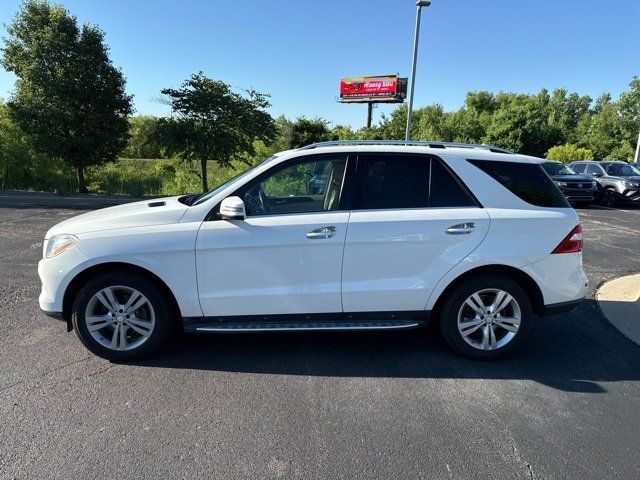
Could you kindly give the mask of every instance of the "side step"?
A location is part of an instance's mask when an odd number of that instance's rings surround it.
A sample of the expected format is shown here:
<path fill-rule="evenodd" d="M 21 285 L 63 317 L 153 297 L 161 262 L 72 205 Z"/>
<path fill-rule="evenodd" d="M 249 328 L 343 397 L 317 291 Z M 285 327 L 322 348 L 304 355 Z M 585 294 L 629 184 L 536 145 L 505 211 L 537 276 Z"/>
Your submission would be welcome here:
<path fill-rule="evenodd" d="M 383 321 L 363 321 L 341 322 L 324 322 L 256 323 L 236 323 L 214 324 L 197 326 L 191 331 L 202 332 L 225 332 L 230 333 L 239 332 L 273 332 L 296 331 L 350 331 L 373 330 L 396 330 L 416 328 L 422 325 L 423 321 L 409 320 L 400 320 L 390 321 L 387 320 Z"/>

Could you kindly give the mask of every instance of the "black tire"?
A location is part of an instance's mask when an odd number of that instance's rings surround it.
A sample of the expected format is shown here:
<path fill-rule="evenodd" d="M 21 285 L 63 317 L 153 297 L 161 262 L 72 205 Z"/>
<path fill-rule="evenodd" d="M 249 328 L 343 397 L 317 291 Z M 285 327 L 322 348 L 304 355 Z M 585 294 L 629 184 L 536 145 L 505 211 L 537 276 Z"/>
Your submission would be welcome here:
<path fill-rule="evenodd" d="M 114 273 L 100 274 L 88 282 L 78 293 L 74 301 L 72 309 L 72 322 L 78 337 L 85 347 L 98 356 L 113 361 L 124 361 L 142 358 L 158 351 L 166 342 L 172 332 L 175 321 L 172 308 L 160 289 L 150 280 L 142 275 L 131 273 Z M 122 286 L 131 288 L 136 290 L 146 297 L 154 312 L 155 323 L 152 332 L 141 345 L 130 350 L 114 350 L 96 340 L 89 331 L 85 318 L 85 312 L 90 301 L 100 290 L 112 286 Z M 135 336 L 134 331 L 129 332 Z"/>
<path fill-rule="evenodd" d="M 592 202 L 590 201 L 578 201 L 573 205 L 577 208 L 586 208 L 590 206 Z"/>
<path fill-rule="evenodd" d="M 618 203 L 617 194 L 615 190 L 611 188 L 603 189 L 602 196 L 602 205 L 609 207 L 616 207 Z"/>
<path fill-rule="evenodd" d="M 442 335 L 449 345 L 457 352 L 468 357 L 476 359 L 493 359 L 502 358 L 511 354 L 518 350 L 529 335 L 532 325 L 532 308 L 530 299 L 521 286 L 513 280 L 503 275 L 482 274 L 469 278 L 449 293 L 439 311 L 439 326 Z M 520 309 L 520 325 L 514 336 L 504 346 L 491 350 L 482 350 L 467 343 L 458 327 L 458 315 L 466 300 L 475 293 L 488 289 L 498 289 L 506 292 L 513 297 Z M 502 328 L 499 332 L 496 336 L 502 334 Z"/>

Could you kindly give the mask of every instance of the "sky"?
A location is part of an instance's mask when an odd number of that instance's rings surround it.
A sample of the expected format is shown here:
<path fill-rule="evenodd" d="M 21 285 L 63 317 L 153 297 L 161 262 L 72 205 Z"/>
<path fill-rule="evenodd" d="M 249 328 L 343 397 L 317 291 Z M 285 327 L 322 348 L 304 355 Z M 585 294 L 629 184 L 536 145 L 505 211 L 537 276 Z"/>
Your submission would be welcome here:
<path fill-rule="evenodd" d="M 366 121 L 366 105 L 342 104 L 337 102 L 340 77 L 397 73 L 408 77 L 410 72 L 416 8 L 414 0 L 323 1 L 283 0 L 193 0 L 59 0 L 79 21 L 99 25 L 105 32 L 113 63 L 123 71 L 138 114 L 168 115 L 168 107 L 156 101 L 161 89 L 178 87 L 190 74 L 201 71 L 238 89 L 254 89 L 271 95 L 272 116 L 323 118 L 335 125 L 347 124 L 359 129 Z M 634 75 L 640 75 L 640 0 L 432 0 L 432 5 L 423 10 L 415 94 L 415 107 L 438 103 L 452 111 L 462 106 L 467 92 L 480 90 L 531 93 L 560 86 L 595 98 L 606 91 L 617 97 L 628 85 Z M 20 0 L 0 0 L 0 37 L 6 37 L 6 27 L 20 6 Z M 0 68 L 0 98 L 9 98 L 16 77 Z M 374 110 L 374 124 L 395 108 L 383 104 Z"/>

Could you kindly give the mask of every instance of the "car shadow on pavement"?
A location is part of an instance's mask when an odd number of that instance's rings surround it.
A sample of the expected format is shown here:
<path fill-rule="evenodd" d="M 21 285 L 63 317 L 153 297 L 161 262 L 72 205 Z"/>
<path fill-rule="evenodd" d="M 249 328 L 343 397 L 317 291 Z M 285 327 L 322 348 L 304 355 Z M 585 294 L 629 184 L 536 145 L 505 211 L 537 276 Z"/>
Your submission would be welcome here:
<path fill-rule="evenodd" d="M 139 366 L 233 372 L 312 376 L 495 379 L 531 380 L 566 392 L 606 393 L 606 382 L 640 381 L 640 348 L 620 334 L 601 314 L 594 300 L 588 300 L 571 313 L 539 319 L 529 340 L 518 354 L 499 361 L 474 361 L 456 355 L 444 342 L 433 328 L 400 332 L 303 333 L 189 335 L 181 336 L 159 355 L 146 360 L 131 363 Z"/>

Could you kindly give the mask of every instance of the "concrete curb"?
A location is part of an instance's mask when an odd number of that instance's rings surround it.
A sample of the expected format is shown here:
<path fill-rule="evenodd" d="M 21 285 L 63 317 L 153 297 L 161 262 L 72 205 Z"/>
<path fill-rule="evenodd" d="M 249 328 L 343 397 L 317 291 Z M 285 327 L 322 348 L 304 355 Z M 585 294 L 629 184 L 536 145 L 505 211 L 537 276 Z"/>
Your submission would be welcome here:
<path fill-rule="evenodd" d="M 595 297 L 605 317 L 622 333 L 637 344 L 640 345 L 640 273 L 619 278 L 603 283 L 597 291 Z"/>

